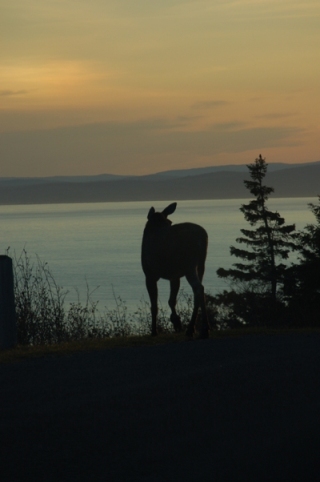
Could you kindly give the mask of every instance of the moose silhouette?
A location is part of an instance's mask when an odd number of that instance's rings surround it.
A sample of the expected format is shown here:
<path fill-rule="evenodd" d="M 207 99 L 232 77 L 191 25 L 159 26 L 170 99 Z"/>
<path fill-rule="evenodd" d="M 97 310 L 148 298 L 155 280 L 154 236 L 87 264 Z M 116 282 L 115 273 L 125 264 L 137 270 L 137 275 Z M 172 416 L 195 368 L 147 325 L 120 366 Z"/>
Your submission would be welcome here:
<path fill-rule="evenodd" d="M 180 278 L 185 276 L 192 288 L 194 296 L 194 306 L 192 316 L 186 331 L 187 336 L 192 337 L 195 329 L 195 324 L 200 306 L 201 307 L 202 321 L 200 333 L 200 338 L 208 338 L 209 328 L 205 302 L 204 288 L 202 284 L 202 280 L 205 268 L 208 240 L 207 232 L 199 225 L 187 222 L 174 225 L 167 217 L 176 210 L 177 203 L 172 203 L 161 212 L 156 212 L 152 206 L 149 211 L 143 235 L 141 259 L 146 281 L 146 286 L 150 297 L 152 321 L 151 333 L 153 336 L 157 335 L 157 317 L 158 309 L 157 302 L 158 294 L 157 283 L 160 278 L 170 280 L 170 297 L 168 302 L 171 310 L 170 318 L 176 332 L 181 331 L 181 321 L 175 307 L 180 284 Z"/>

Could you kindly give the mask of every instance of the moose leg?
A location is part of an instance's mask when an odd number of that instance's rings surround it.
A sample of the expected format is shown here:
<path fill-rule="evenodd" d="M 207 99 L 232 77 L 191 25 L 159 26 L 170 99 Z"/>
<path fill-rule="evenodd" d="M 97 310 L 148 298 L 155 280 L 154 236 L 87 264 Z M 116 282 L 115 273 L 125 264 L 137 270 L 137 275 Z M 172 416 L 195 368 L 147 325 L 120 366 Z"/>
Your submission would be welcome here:
<path fill-rule="evenodd" d="M 175 331 L 176 332 L 180 332 L 182 328 L 181 326 L 181 322 L 180 318 L 177 313 L 175 308 L 176 306 L 177 296 L 180 286 L 180 280 L 181 279 L 178 278 L 170 280 L 170 297 L 168 303 L 171 310 L 171 314 L 170 319 L 173 324 Z"/>
<path fill-rule="evenodd" d="M 158 292 L 157 285 L 157 281 L 151 278 L 146 278 L 146 286 L 149 294 L 151 305 L 151 309 L 152 323 L 151 332 L 152 336 L 156 336 L 157 334 L 157 329 L 156 325 L 158 308 L 157 304 Z"/>
<path fill-rule="evenodd" d="M 207 312 L 206 307 L 206 303 L 203 284 L 202 287 L 201 297 L 200 301 L 201 311 L 202 320 L 201 327 L 200 337 L 204 339 L 209 337 L 209 325 Z"/>
<path fill-rule="evenodd" d="M 187 336 L 192 336 L 194 332 L 195 323 L 197 318 L 199 307 L 201 307 L 202 321 L 200 336 L 202 338 L 208 338 L 209 333 L 209 329 L 206 309 L 205 302 L 204 288 L 195 272 L 190 275 L 186 276 L 187 279 L 192 288 L 194 295 L 194 307 L 190 323 L 189 324 L 186 333 Z"/>
<path fill-rule="evenodd" d="M 203 263 L 199 263 L 197 271 L 198 275 L 198 278 L 202 284 L 202 281 L 205 269 L 205 265 Z"/>
<path fill-rule="evenodd" d="M 200 304 L 201 308 L 202 320 L 201 334 L 201 338 L 207 338 L 209 334 L 209 324 L 206 306 L 206 302 L 203 285 L 202 284 L 203 293 L 201 296 Z M 198 266 L 198 276 L 201 283 L 202 283 L 203 275 L 204 275 L 205 267 L 204 263 L 200 263 Z"/>

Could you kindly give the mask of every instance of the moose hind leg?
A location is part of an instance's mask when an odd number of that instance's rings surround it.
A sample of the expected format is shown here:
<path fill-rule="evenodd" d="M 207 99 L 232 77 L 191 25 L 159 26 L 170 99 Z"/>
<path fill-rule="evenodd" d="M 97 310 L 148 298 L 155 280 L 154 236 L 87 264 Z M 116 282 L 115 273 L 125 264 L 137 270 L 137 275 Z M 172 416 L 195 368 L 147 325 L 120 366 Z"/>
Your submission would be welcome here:
<path fill-rule="evenodd" d="M 187 276 L 187 279 L 192 288 L 194 295 L 194 307 L 190 323 L 189 324 L 186 333 L 187 336 L 191 336 L 193 335 L 199 309 L 201 306 L 202 321 L 200 334 L 200 338 L 208 338 L 209 334 L 209 328 L 206 309 L 205 302 L 204 288 L 198 277 L 196 273 L 191 274 L 193 275 Z"/>
<path fill-rule="evenodd" d="M 170 297 L 168 303 L 171 310 L 171 314 L 170 319 L 173 324 L 175 331 L 176 332 L 180 332 L 182 328 L 181 324 L 181 320 L 175 309 L 176 306 L 177 296 L 180 286 L 180 280 L 181 279 L 178 278 L 170 280 Z"/>
<path fill-rule="evenodd" d="M 151 332 L 152 336 L 156 336 L 157 334 L 157 329 L 156 325 L 157 319 L 158 308 L 157 304 L 158 296 L 157 281 L 153 279 L 147 278 L 146 279 L 146 286 L 149 294 L 151 305 L 151 311 L 152 323 Z"/>
<path fill-rule="evenodd" d="M 204 289 L 203 285 L 202 284 L 202 289 L 200 302 L 202 319 L 201 325 L 200 338 L 204 339 L 209 337 L 209 326 L 208 317 L 207 313 L 205 296 Z"/>
<path fill-rule="evenodd" d="M 203 284 L 202 289 L 200 301 L 202 320 L 200 336 L 202 338 L 208 338 L 209 334 L 209 325 L 207 312 L 206 305 L 206 301 Z M 199 263 L 198 268 L 198 275 L 201 282 L 202 284 L 203 274 L 204 276 L 205 267 L 204 263 Z"/>

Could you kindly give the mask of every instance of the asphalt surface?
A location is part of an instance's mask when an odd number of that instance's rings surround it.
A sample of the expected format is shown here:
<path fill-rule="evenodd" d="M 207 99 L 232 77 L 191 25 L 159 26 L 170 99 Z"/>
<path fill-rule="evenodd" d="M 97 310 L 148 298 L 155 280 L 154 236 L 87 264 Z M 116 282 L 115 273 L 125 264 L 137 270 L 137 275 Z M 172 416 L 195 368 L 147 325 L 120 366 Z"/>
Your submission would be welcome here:
<path fill-rule="evenodd" d="M 248 336 L 145 347 L 123 348 L 63 356 L 54 356 L 0 365 L 0 482 L 39 481 L 155 481 L 319 481 L 320 455 L 320 336 L 316 334 L 304 335 L 291 334 L 268 336 Z"/>

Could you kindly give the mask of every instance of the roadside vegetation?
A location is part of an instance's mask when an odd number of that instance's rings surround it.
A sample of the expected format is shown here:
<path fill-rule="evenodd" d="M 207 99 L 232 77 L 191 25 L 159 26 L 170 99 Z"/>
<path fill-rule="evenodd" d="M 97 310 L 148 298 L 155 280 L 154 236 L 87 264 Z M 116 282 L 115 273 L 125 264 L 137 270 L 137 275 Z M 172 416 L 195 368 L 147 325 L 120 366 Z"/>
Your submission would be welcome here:
<path fill-rule="evenodd" d="M 148 302 L 141 300 L 134 312 L 128 312 L 125 301 L 114 293 L 114 308 L 100 310 L 97 301 L 93 300 L 92 294 L 97 288 L 92 291 L 87 283 L 86 299 L 81 300 L 79 294 L 76 302 L 68 302 L 68 291 L 57 284 L 47 262 L 43 262 L 39 257 L 31 258 L 25 249 L 19 256 L 13 255 L 14 285 L 18 339 L 18 344 L 26 346 L 49 345 L 99 339 L 131 337 L 137 336 L 142 337 L 150 334 L 151 318 L 150 307 Z M 181 318 L 183 328 L 186 328 L 192 312 L 193 301 L 191 296 L 181 291 L 178 301 L 178 308 Z M 158 318 L 158 334 L 173 334 L 173 328 L 169 318 L 167 309 L 160 306 Z"/>
<path fill-rule="evenodd" d="M 294 225 L 287 225 L 279 213 L 268 210 L 267 202 L 274 189 L 263 184 L 267 171 L 267 164 L 260 154 L 253 164 L 248 165 L 250 180 L 244 182 L 252 197 L 248 203 L 241 205 L 240 209 L 250 226 L 241 230 L 241 235 L 236 240 L 237 246 L 230 246 L 230 254 L 239 260 L 230 269 L 218 268 L 217 275 L 229 281 L 229 289 L 215 295 L 207 294 L 206 298 L 210 327 L 215 333 L 238 329 L 248 331 L 257 329 L 320 328 L 320 204 L 310 204 L 309 208 L 315 216 L 315 223 L 305 227 L 303 231 L 297 232 Z M 120 296 L 114 295 L 114 308 L 101 311 L 92 296 L 93 292 L 88 285 L 86 299 L 68 303 L 68 292 L 57 284 L 47 263 L 37 257 L 32 259 L 25 249 L 19 256 L 8 254 L 13 258 L 14 274 L 14 285 L 19 347 L 31 347 L 86 343 L 90 346 L 96 346 L 108 340 L 119 345 L 119 339 L 130 339 L 134 345 L 137 336 L 140 344 L 150 333 L 151 319 L 149 303 L 141 300 L 134 313 L 129 313 L 125 302 Z M 193 304 L 193 298 L 182 291 L 179 296 L 177 309 L 184 330 L 190 320 Z M 174 331 L 167 310 L 160 307 L 158 317 L 158 332 L 169 340 Z M 290 260 L 291 253 L 295 254 L 295 263 Z M 177 342 L 181 335 L 174 335 Z"/>
<path fill-rule="evenodd" d="M 227 326 L 233 327 L 237 326 L 314 327 L 320 326 L 320 195 L 318 205 L 312 203 L 308 205 L 315 218 L 315 223 L 307 225 L 302 231 L 297 231 L 294 225 L 287 225 L 284 218 L 277 212 L 273 212 L 268 209 L 267 202 L 274 189 L 265 185 L 264 180 L 267 173 L 267 165 L 265 159 L 260 155 L 253 164 L 248 165 L 251 180 L 243 181 L 253 197 L 248 204 L 243 204 L 240 209 L 250 227 L 241 230 L 241 236 L 236 239 L 237 246 L 230 246 L 230 254 L 238 259 L 231 269 L 218 268 L 217 275 L 229 281 L 229 289 L 211 298 L 211 302 L 216 308 L 223 323 Z"/>

